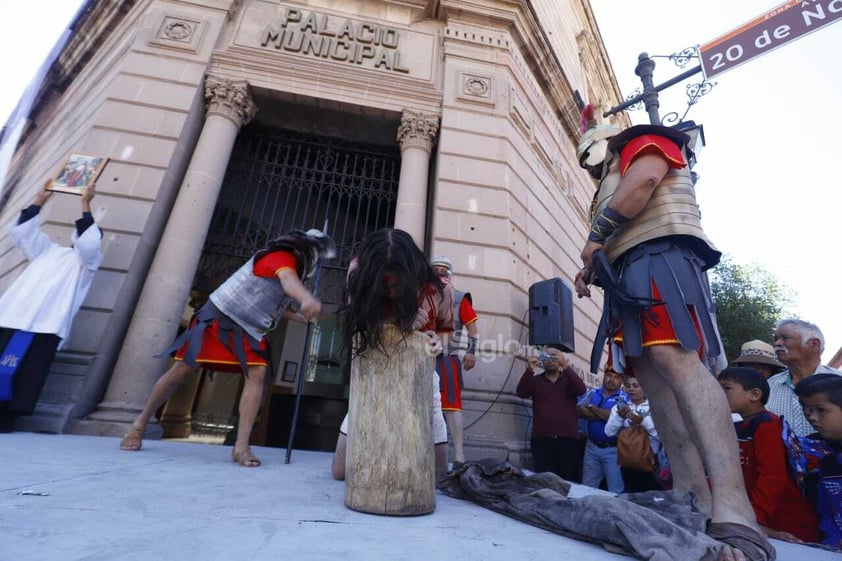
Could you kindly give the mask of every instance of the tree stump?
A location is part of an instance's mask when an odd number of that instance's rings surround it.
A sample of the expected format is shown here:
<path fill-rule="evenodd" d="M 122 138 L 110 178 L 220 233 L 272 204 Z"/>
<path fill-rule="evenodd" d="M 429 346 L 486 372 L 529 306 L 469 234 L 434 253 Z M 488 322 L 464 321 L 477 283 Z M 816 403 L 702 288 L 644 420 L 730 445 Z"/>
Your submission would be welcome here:
<path fill-rule="evenodd" d="M 345 506 L 354 510 L 382 515 L 405 516 L 427 514 L 435 510 L 435 469 L 432 427 L 432 376 L 435 368 L 434 359 L 425 352 L 427 336 L 416 332 L 404 336 L 396 327 L 387 324 L 382 336 L 386 354 L 378 349 L 368 349 L 363 356 L 355 355 L 352 360 L 349 405 L 349 422 L 346 464 Z"/>

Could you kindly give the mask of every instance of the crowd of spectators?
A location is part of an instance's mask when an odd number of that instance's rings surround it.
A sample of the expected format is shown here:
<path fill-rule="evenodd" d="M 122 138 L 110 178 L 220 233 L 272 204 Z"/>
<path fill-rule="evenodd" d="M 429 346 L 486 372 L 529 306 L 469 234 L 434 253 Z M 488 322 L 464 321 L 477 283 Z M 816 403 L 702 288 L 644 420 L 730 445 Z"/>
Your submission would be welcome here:
<path fill-rule="evenodd" d="M 731 366 L 719 372 L 717 378 L 731 409 L 743 480 L 758 523 L 768 537 L 796 543 L 818 543 L 842 549 L 842 432 L 842 372 L 820 363 L 825 341 L 818 326 L 798 319 L 783 319 L 776 324 L 772 345 L 758 340 L 746 342 Z M 642 383 L 629 369 L 622 377 L 608 363 L 603 372 L 602 387 L 585 389 L 570 377 L 575 375 L 563 354 L 554 349 L 542 372 L 537 358 L 530 358 L 517 390 L 519 397 L 532 399 L 534 426 L 532 436 L 533 467 L 537 471 L 551 471 L 570 481 L 617 493 L 669 489 L 669 459 L 664 452 Z M 653 454 L 652 471 L 623 467 L 617 448 L 620 432 L 639 423 L 647 432 Z M 580 439 L 586 443 L 583 454 L 576 454 L 572 444 L 562 445 L 570 436 L 567 418 L 571 400 L 577 400 L 575 410 L 581 424 Z"/>

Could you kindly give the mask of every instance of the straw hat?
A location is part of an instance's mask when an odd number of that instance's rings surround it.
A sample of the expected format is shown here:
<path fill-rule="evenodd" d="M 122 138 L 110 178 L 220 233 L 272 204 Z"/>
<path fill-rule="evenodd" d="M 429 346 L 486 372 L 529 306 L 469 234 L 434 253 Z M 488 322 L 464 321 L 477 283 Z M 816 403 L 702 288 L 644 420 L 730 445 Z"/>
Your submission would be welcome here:
<path fill-rule="evenodd" d="M 786 366 L 777 360 L 773 347 L 767 343 L 759 340 L 752 340 L 741 345 L 741 353 L 739 357 L 732 362 L 735 364 L 761 364 L 773 366 L 784 370 Z"/>

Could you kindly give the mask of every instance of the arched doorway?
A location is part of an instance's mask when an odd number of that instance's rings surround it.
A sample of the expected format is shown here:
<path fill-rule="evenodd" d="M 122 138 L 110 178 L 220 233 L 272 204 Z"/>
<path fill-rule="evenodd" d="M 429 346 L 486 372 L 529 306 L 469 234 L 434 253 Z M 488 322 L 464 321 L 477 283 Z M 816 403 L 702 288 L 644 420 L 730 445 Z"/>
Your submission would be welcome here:
<path fill-rule="evenodd" d="M 310 348 L 304 353 L 305 326 L 284 322 L 269 337 L 272 361 L 267 397 L 252 443 L 286 447 L 297 379 L 305 362 L 302 400 L 295 447 L 328 451 L 333 448 L 339 424 L 347 409 L 349 367 L 342 353 L 342 342 L 336 317 L 348 264 L 367 234 L 393 224 L 400 167 L 400 153 L 397 144 L 387 146 L 350 138 L 262 125 L 258 123 L 243 129 L 235 145 L 195 277 L 208 280 L 213 289 L 274 236 L 294 228 L 325 227 L 337 244 L 338 255 L 323 268 L 317 296 L 323 303 L 323 311 L 313 331 Z M 192 428 L 195 435 L 222 435 L 230 432 L 236 422 L 236 405 L 242 384 L 239 375 L 201 373 L 192 403 Z M 343 118 L 342 126 L 333 128 L 338 132 L 350 126 L 363 131 L 355 124 L 372 118 L 356 115 Z"/>

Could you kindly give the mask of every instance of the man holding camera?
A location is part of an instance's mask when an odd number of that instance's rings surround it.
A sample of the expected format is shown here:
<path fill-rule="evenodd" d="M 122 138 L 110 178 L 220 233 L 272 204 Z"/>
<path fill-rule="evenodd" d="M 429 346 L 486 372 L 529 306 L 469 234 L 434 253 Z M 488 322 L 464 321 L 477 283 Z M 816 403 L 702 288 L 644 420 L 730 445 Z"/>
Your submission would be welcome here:
<path fill-rule="evenodd" d="M 578 462 L 579 435 L 576 409 L 577 397 L 585 393 L 587 387 L 575 371 L 569 367 L 569 363 L 559 348 L 549 346 L 540 357 L 528 357 L 526 369 L 517 386 L 516 393 L 520 398 L 532 398 L 533 414 L 533 426 L 531 440 L 531 447 L 535 472 L 551 471 L 568 481 L 576 481 L 579 469 Z M 536 375 L 535 368 L 539 362 L 544 371 Z"/>

